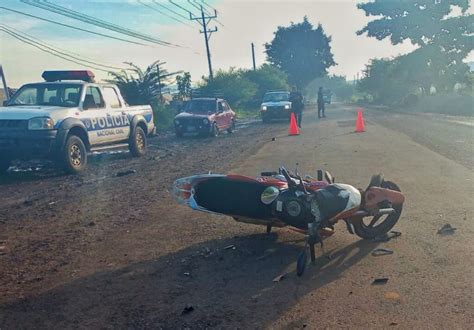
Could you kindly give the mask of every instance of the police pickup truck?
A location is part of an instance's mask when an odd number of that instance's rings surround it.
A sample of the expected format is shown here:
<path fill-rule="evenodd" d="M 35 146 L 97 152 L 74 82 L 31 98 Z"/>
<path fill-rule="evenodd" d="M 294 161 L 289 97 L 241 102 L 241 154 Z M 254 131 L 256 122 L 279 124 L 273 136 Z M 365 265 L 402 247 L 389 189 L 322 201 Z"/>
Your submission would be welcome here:
<path fill-rule="evenodd" d="M 89 71 L 45 71 L 42 76 L 45 82 L 27 84 L 21 87 L 0 109 L 0 175 L 6 172 L 14 160 L 49 159 L 55 160 L 70 173 L 78 173 L 86 168 L 88 153 L 110 149 L 128 147 L 133 156 L 140 157 L 145 153 L 147 145 L 147 137 L 155 132 L 151 106 L 128 106 L 123 99 L 118 88 L 114 85 L 94 83 L 94 74 Z"/>

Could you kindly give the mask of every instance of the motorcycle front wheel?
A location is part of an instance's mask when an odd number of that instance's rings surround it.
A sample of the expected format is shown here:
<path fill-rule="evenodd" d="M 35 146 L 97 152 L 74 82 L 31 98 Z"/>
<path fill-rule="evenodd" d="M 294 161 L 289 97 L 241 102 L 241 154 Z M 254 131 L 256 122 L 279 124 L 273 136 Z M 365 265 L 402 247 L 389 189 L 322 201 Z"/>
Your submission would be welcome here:
<path fill-rule="evenodd" d="M 353 224 L 355 233 L 360 237 L 366 239 L 371 239 L 384 234 L 388 232 L 394 227 L 401 215 L 403 206 L 402 205 L 393 206 L 395 212 L 388 215 L 377 216 L 371 217 L 366 217 L 359 220 L 361 221 L 354 221 Z M 382 181 L 380 187 L 396 191 L 401 191 L 399 187 L 394 183 L 390 181 Z"/>

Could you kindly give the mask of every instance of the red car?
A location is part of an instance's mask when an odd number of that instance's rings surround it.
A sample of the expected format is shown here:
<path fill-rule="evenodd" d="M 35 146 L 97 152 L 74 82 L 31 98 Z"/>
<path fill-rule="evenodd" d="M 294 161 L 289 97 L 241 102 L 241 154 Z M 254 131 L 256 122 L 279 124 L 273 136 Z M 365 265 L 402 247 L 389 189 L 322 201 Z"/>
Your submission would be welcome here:
<path fill-rule="evenodd" d="M 186 134 L 211 136 L 215 137 L 221 132 L 225 130 L 230 134 L 235 129 L 236 115 L 235 113 L 224 99 L 216 98 L 195 98 L 186 102 L 181 113 L 175 116 L 174 123 L 176 135 L 180 137 Z"/>

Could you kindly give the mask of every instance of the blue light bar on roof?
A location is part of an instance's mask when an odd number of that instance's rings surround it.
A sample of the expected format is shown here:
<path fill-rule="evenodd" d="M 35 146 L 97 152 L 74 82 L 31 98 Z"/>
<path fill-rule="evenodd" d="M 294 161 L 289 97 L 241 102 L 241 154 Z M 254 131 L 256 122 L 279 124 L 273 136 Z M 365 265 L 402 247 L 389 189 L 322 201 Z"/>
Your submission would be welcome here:
<path fill-rule="evenodd" d="M 95 75 L 92 71 L 86 70 L 69 70 L 67 71 L 43 71 L 42 77 L 45 81 L 50 82 L 58 81 L 63 80 L 79 80 L 87 82 L 94 82 Z"/>

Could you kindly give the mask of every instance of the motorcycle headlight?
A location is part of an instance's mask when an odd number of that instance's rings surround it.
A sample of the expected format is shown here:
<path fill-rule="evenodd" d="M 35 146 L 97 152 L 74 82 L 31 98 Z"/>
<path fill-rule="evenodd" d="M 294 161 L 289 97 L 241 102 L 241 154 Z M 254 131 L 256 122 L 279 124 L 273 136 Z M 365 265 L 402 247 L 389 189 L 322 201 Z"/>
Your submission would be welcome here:
<path fill-rule="evenodd" d="M 262 106 L 261 110 L 262 109 L 264 111 L 268 110 L 267 109 L 267 106 Z"/>
<path fill-rule="evenodd" d="M 205 118 L 203 120 L 203 124 L 206 125 L 209 123 L 209 120 Z"/>
<path fill-rule="evenodd" d="M 287 110 L 288 110 L 292 107 L 291 106 L 287 104 L 287 106 L 286 104 L 284 108 Z"/>
<path fill-rule="evenodd" d="M 31 130 L 50 130 L 54 128 L 54 122 L 51 118 L 47 117 L 40 117 L 36 118 L 33 118 L 28 121 L 28 129 Z"/>

